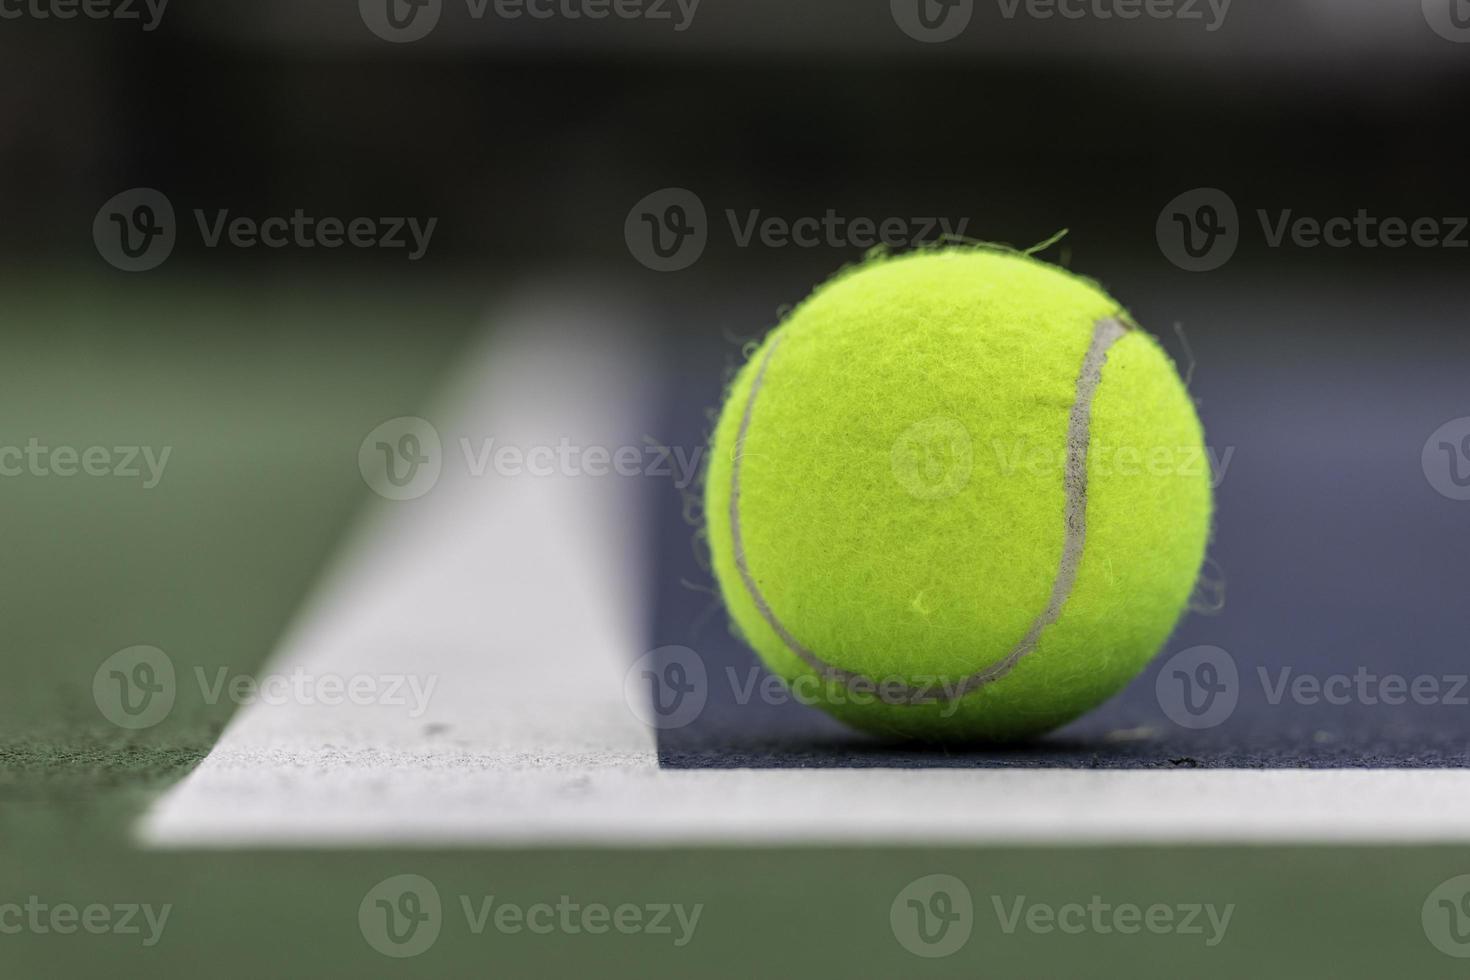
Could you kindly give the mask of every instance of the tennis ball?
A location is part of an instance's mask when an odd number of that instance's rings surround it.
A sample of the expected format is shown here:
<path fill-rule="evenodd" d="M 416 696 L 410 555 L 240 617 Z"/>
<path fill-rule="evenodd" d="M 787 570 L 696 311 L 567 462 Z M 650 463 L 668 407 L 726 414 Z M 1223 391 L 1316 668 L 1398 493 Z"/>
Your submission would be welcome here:
<path fill-rule="evenodd" d="M 1211 482 L 1201 428 L 1187 390 L 1159 345 L 1095 284 L 1024 255 L 977 247 L 954 247 L 872 258 L 819 287 L 768 336 L 735 377 L 713 434 L 704 500 L 713 567 L 735 627 L 797 697 L 867 731 L 917 739 L 1003 741 L 1032 736 L 1068 722 L 1115 694 L 1160 649 L 1184 609 L 1203 560 L 1211 519 Z"/>

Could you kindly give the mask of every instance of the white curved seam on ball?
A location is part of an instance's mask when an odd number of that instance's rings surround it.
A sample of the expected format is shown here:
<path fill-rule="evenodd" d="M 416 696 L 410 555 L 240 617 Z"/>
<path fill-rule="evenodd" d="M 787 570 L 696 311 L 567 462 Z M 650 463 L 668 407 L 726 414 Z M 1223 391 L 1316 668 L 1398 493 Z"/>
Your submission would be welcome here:
<path fill-rule="evenodd" d="M 756 399 L 780 338 L 772 338 L 757 370 L 740 422 L 732 464 L 729 516 L 735 563 L 746 589 L 763 618 L 792 653 L 825 678 L 840 681 L 851 690 L 855 683 L 863 683 L 886 703 L 899 706 L 946 703 L 961 699 L 984 685 L 1002 679 L 1037 646 L 1042 632 L 1059 619 L 1077 577 L 1085 545 L 1088 490 L 1087 460 L 1090 441 L 1091 408 L 1110 348 L 1130 330 L 1117 315 L 1097 321 L 1077 378 L 1075 398 L 1068 419 L 1063 550 L 1048 604 L 1005 658 L 971 675 L 942 697 L 933 697 L 932 690 L 903 686 L 903 695 L 896 699 L 887 695 L 885 688 L 860 673 L 830 665 L 798 641 L 774 613 L 748 569 L 739 514 L 741 464 Z"/>

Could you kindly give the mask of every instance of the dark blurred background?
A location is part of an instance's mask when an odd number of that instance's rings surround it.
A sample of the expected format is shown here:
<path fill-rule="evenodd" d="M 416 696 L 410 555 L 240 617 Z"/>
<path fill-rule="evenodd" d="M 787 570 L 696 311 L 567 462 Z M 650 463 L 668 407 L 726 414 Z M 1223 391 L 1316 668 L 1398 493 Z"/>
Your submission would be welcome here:
<path fill-rule="evenodd" d="M 671 19 L 507 19 L 463 0 L 434 0 L 440 17 L 422 40 L 391 44 L 374 34 L 356 2 L 173 2 L 147 31 L 150 12 L 137 1 L 143 21 L 4 19 L 0 65 L 0 245 L 12 269 L 36 263 L 97 264 L 87 228 L 104 200 L 135 185 L 160 189 L 183 215 L 196 208 L 259 216 L 302 208 L 313 215 L 414 214 L 440 219 L 426 266 L 508 277 L 554 265 L 591 264 L 634 277 L 621 229 L 633 202 L 664 186 L 689 187 L 715 216 L 758 209 L 765 215 L 938 216 L 969 220 L 970 235 L 1028 246 L 1066 227 L 1074 262 L 1105 281 L 1128 264 L 1158 266 L 1154 220 L 1167 201 L 1196 186 L 1224 188 L 1248 216 L 1260 208 L 1327 217 L 1360 209 L 1410 218 L 1466 208 L 1458 107 L 1465 103 L 1470 47 L 1439 36 L 1416 0 L 1234 3 L 1222 17 L 1203 0 L 1178 0 L 1191 19 L 1037 18 L 1003 0 L 982 1 L 954 40 L 925 44 L 905 34 L 887 0 L 806 2 L 703 0 L 687 18 L 671 0 L 646 1 Z M 678 279 L 681 286 L 762 271 L 798 287 L 852 258 L 852 249 L 738 248 L 719 219 L 704 260 Z M 1459 269 L 1458 254 L 1411 248 L 1273 255 L 1257 229 L 1242 242 L 1238 263 L 1271 267 Z M 401 256 L 379 252 L 206 254 L 195 235 L 182 235 L 170 267 L 229 272 L 252 262 L 401 266 Z M 1064 8 L 1093 12 L 1098 0 L 1063 0 Z"/>

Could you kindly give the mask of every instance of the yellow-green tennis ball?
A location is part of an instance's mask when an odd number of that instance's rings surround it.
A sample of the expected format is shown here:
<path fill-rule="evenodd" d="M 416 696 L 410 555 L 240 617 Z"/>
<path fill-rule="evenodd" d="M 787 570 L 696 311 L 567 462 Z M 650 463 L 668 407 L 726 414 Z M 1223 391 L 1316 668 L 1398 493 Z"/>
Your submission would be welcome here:
<path fill-rule="evenodd" d="M 885 734 L 943 740 L 1009 740 L 1044 732 L 1079 716 L 1120 690 L 1163 645 L 1186 605 L 1202 563 L 1211 521 L 1211 482 L 1201 428 L 1187 391 L 1162 348 L 1095 284 L 1023 255 L 966 246 L 874 259 L 823 284 L 772 332 L 737 375 L 714 433 L 705 499 L 714 570 L 737 628 L 799 700 L 817 704 L 855 726 Z"/>

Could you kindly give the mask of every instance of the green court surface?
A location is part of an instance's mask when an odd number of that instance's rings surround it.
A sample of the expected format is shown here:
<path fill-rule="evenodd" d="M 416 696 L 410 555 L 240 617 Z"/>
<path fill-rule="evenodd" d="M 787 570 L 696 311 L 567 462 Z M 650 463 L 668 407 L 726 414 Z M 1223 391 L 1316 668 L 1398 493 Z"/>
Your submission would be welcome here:
<path fill-rule="evenodd" d="M 0 533 L 7 554 L 0 575 L 6 634 L 0 656 L 6 680 L 0 687 L 0 735 L 5 736 L 0 792 L 10 802 L 0 820 L 29 822 L 28 807 L 153 786 L 181 773 L 208 748 L 234 707 L 228 698 L 205 698 L 193 677 L 247 674 L 259 667 L 367 493 L 356 466 L 359 442 L 380 420 L 414 411 L 431 392 L 454 354 L 479 327 L 485 291 L 453 282 L 388 290 L 356 279 L 327 283 L 271 279 L 179 285 L 101 275 L 95 279 L 38 275 L 0 299 L 0 358 L 9 368 L 0 391 L 0 446 L 50 450 L 39 465 L 12 455 L 0 462 L 10 474 L 0 478 Z M 126 733 L 104 719 L 92 697 L 92 675 L 111 653 L 140 643 L 166 650 L 181 674 L 179 698 L 167 720 L 143 732 Z M 69 476 L 55 449 L 74 449 Z M 92 475 L 77 460 L 94 448 Z"/>

